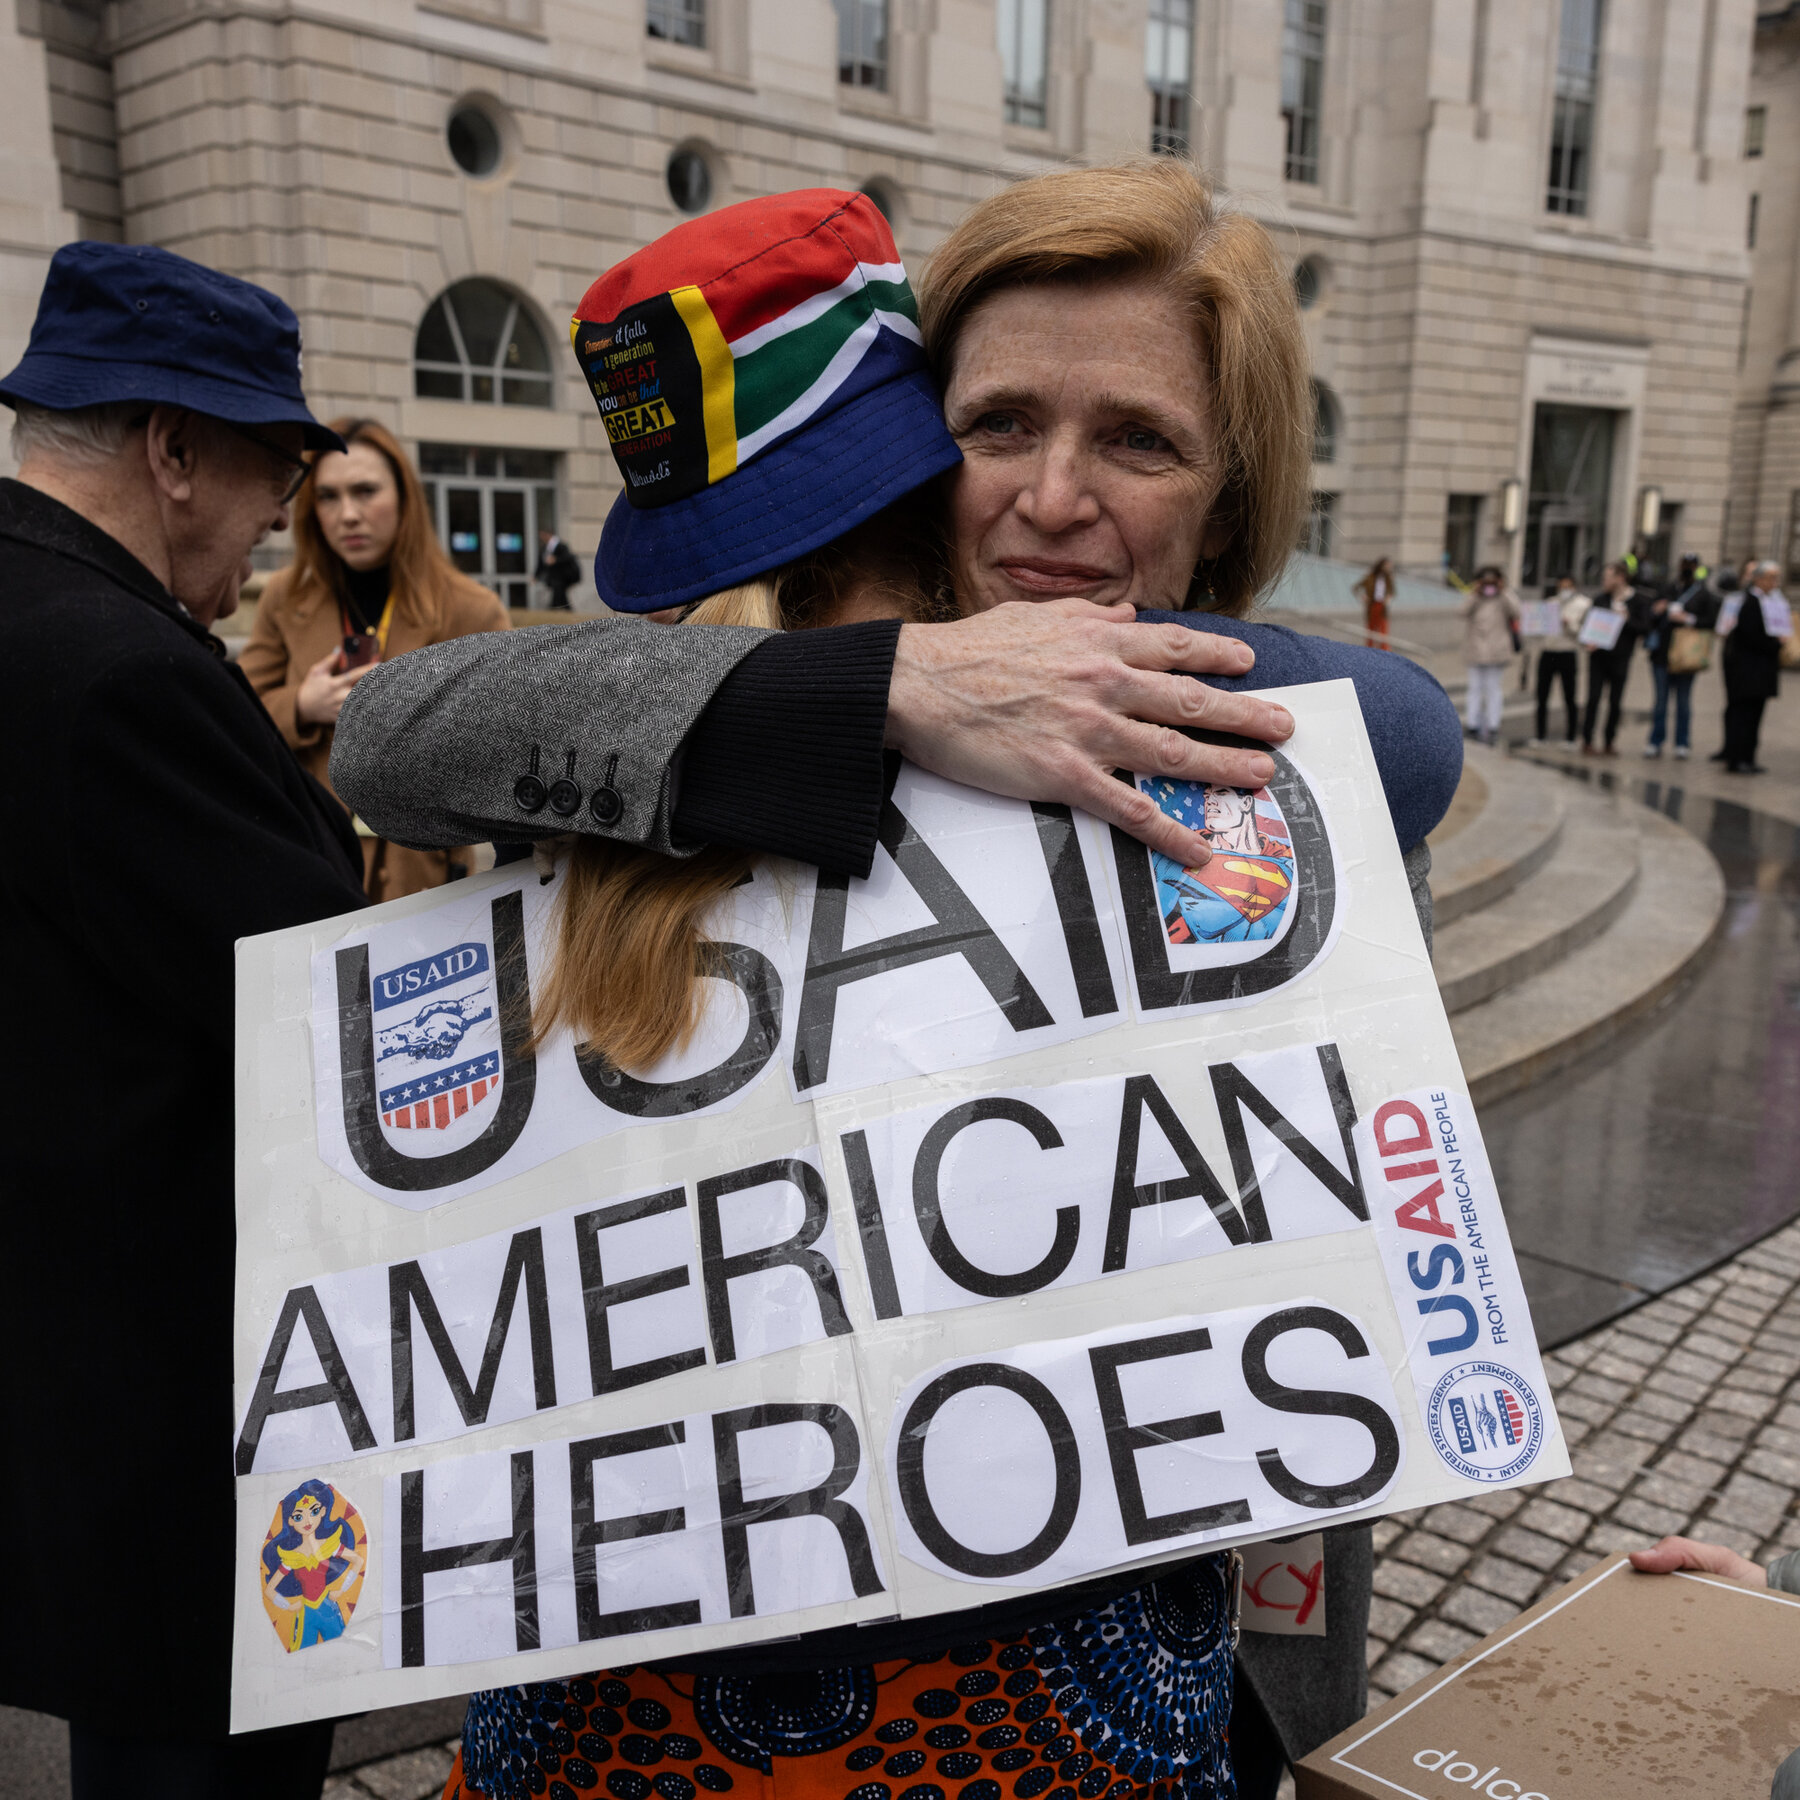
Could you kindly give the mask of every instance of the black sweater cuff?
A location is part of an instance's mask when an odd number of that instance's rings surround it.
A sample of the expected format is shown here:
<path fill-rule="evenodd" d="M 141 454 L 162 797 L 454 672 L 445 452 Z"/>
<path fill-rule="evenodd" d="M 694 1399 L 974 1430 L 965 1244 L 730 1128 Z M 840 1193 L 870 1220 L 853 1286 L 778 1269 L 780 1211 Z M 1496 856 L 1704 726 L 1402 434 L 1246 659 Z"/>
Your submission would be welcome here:
<path fill-rule="evenodd" d="M 866 877 L 871 870 L 885 788 L 883 754 L 887 705 L 900 621 L 884 621 L 773 635 L 746 656 L 724 680 L 684 743 L 673 834 L 678 842 L 734 845 L 787 856 L 835 872 Z"/>

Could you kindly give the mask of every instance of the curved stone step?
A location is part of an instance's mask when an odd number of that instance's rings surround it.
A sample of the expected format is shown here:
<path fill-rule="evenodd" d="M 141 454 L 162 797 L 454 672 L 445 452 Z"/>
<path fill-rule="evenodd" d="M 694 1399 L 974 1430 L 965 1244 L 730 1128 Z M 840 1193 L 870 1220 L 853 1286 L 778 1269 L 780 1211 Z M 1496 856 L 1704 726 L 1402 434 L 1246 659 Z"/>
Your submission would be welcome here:
<path fill-rule="evenodd" d="M 1725 892 L 1722 873 L 1705 847 L 1678 826 L 1648 809 L 1620 808 L 1616 820 L 1638 834 L 1638 878 L 1628 898 L 1612 912 L 1606 930 L 1567 956 L 1453 1018 L 1452 1027 L 1472 1097 L 1479 1106 L 1510 1094 L 1587 1055 L 1655 1007 L 1678 983 L 1713 941 L 1723 919 Z"/>
<path fill-rule="evenodd" d="M 1552 775 L 1512 763 L 1500 751 L 1473 744 L 1466 747 L 1465 782 L 1472 776 L 1484 783 L 1486 799 L 1474 816 L 1445 838 L 1435 832 L 1430 839 L 1433 861 L 1431 880 L 1435 923 L 1440 929 L 1501 898 L 1539 869 L 1555 850 L 1568 802 L 1567 783 Z M 1460 809 L 1455 801 L 1444 823 L 1452 826 Z"/>
<path fill-rule="evenodd" d="M 1565 798 L 1563 826 L 1548 858 L 1519 884 L 1490 905 L 1454 921 L 1435 934 L 1434 965 L 1446 1010 L 1455 1015 L 1552 966 L 1607 930 L 1614 914 L 1628 899 L 1638 879 L 1640 834 L 1635 821 L 1622 817 L 1608 799 L 1574 789 Z"/>

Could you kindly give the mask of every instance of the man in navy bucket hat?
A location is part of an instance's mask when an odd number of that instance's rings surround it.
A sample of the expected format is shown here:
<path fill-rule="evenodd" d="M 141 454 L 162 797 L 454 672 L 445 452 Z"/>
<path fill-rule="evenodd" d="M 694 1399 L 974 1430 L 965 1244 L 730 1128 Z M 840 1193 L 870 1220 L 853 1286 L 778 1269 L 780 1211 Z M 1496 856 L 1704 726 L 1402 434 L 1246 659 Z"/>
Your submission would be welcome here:
<path fill-rule="evenodd" d="M 341 446 L 306 408 L 297 319 L 276 295 L 156 248 L 92 243 L 66 245 L 52 260 L 27 352 L 0 388 L 14 412 L 20 479 L 0 482 L 0 697 L 11 852 L 0 869 L 0 920 L 17 1054 L 3 1105 L 14 1199 L 2 1354 L 23 1374 L 0 1402 L 8 1478 L 0 1482 L 0 1539 L 17 1546 L 8 1630 L 0 1642 L 0 1701 L 68 1718 L 73 1794 L 317 1796 L 330 1753 L 331 1725 L 227 1736 L 234 1580 L 231 1433 L 233 939 L 361 905 L 360 854 L 344 810 L 303 772 L 208 626 L 234 608 L 256 542 L 285 525 L 309 450 Z M 180 1673 L 117 1675 L 153 1643 Z M 45 797 L 64 817 L 45 833 Z"/>
<path fill-rule="evenodd" d="M 81 241 L 61 248 L 52 261 L 29 346 L 19 365 L 0 387 L 0 399 L 62 412 L 120 400 L 177 406 L 240 426 L 298 425 L 305 449 L 342 448 L 342 440 L 312 417 L 301 390 L 300 332 L 294 313 L 277 295 L 156 247 Z"/>

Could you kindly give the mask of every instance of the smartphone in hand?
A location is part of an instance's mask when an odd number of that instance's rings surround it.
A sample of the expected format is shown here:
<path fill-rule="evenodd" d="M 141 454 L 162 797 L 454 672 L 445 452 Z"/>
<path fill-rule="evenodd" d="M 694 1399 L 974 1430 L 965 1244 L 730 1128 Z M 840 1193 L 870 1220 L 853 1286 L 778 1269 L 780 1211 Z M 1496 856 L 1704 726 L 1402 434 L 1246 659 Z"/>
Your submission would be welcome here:
<path fill-rule="evenodd" d="M 340 674 L 373 664 L 380 660 L 380 643 L 377 633 L 351 633 L 343 637 L 336 665 L 336 672 Z"/>

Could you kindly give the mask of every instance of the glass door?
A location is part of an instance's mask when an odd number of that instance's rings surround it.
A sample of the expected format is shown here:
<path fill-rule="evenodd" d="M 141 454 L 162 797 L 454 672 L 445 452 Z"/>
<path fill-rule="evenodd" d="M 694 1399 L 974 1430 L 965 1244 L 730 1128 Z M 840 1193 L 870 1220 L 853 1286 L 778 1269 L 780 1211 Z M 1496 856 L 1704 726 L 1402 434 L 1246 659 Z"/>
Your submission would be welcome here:
<path fill-rule="evenodd" d="M 497 486 L 490 490 L 494 548 L 494 570 L 500 590 L 510 606 L 529 606 L 528 579 L 535 559 L 528 560 L 527 514 L 532 499 L 528 489 Z"/>
<path fill-rule="evenodd" d="M 539 554 L 538 531 L 556 531 L 558 458 L 555 453 L 427 444 L 420 446 L 419 464 L 435 528 L 457 568 L 488 585 L 510 609 L 546 605 L 548 596 L 531 578 Z"/>
<path fill-rule="evenodd" d="M 480 577 L 486 572 L 488 535 L 484 523 L 483 493 L 477 488 L 456 486 L 443 489 L 442 516 L 439 522 L 439 531 L 459 571 Z"/>
<path fill-rule="evenodd" d="M 1582 585 L 1597 582 L 1605 536 L 1617 413 L 1606 409 L 1540 403 L 1535 410 L 1526 526 L 1521 577 L 1526 585 L 1552 584 L 1566 574 Z"/>

